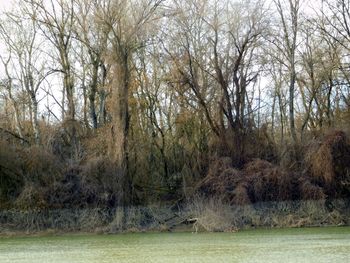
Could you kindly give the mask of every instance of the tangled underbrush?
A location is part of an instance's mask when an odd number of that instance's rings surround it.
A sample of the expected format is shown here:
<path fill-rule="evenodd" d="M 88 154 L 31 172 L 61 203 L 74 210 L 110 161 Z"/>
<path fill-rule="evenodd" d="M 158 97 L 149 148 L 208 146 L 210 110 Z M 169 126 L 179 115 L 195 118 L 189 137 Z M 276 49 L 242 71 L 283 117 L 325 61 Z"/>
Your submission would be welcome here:
<path fill-rule="evenodd" d="M 315 141 L 311 146 L 306 156 L 306 160 L 307 172 L 313 181 L 317 183 L 320 187 L 324 188 L 327 195 L 335 197 L 347 197 L 350 193 L 350 143 L 344 131 L 334 131 L 325 136 L 323 140 Z"/>
<path fill-rule="evenodd" d="M 40 146 L 15 147 L 4 141 L 0 141 L 0 200 L 1 207 L 12 207 L 18 209 L 28 210 L 33 209 L 55 209 L 72 208 L 95 207 L 115 207 L 122 194 L 121 186 L 117 172 L 116 166 L 109 158 L 96 157 L 92 158 L 81 164 L 65 162 L 58 156 L 54 154 L 46 147 Z"/>
<path fill-rule="evenodd" d="M 345 198 L 349 197 L 350 191 L 350 145 L 345 133 L 341 131 L 335 131 L 325 136 L 322 140 L 313 143 L 308 149 L 305 159 L 305 170 L 300 172 L 289 171 L 285 168 L 260 159 L 254 159 L 246 163 L 241 170 L 235 169 L 232 165 L 232 159 L 228 157 L 215 158 L 210 165 L 207 175 L 196 187 L 197 193 L 202 194 L 208 197 L 212 196 L 221 198 L 225 201 L 231 204 L 242 205 L 259 202 L 296 200 L 322 200 L 326 198 Z"/>
<path fill-rule="evenodd" d="M 197 188 L 199 192 L 205 193 L 206 196 L 215 196 L 220 197 L 232 204 L 240 205 L 244 205 L 260 201 L 291 200 L 295 199 L 296 185 L 296 177 L 294 174 L 288 173 L 281 168 L 263 160 L 256 159 L 246 164 L 242 170 L 235 169 L 230 165 L 229 158 L 219 158 L 213 162 L 207 175 Z"/>
<path fill-rule="evenodd" d="M 18 149 L 10 144 L 5 140 L 0 140 L 0 207 L 5 206 L 8 202 L 12 202 L 19 194 L 22 187 L 24 183 L 23 176 L 21 168 L 21 161 L 18 155 L 19 151 Z"/>

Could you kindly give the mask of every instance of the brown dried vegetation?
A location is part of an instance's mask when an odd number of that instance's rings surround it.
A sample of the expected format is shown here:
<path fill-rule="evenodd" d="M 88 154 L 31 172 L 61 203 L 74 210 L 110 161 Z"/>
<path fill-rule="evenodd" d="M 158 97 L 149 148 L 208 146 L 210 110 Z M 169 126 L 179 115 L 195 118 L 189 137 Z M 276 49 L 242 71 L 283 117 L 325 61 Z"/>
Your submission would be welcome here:
<path fill-rule="evenodd" d="M 306 163 L 307 173 L 312 177 L 311 179 L 325 189 L 327 195 L 336 196 L 345 196 L 349 194 L 350 186 L 350 143 L 344 131 L 333 131 L 326 135 L 323 140 L 314 142 L 306 156 Z"/>
<path fill-rule="evenodd" d="M 255 159 L 245 165 L 243 170 L 239 171 L 231 167 L 225 167 L 225 169 L 214 169 L 210 168 L 208 174 L 202 182 L 198 186 L 198 190 L 209 195 L 223 196 L 232 203 L 235 204 L 242 205 L 260 201 L 287 200 L 292 200 L 296 198 L 294 195 L 295 189 L 295 178 L 294 174 L 288 173 L 281 168 L 263 160 Z M 228 164 L 227 159 L 224 163 L 225 158 L 220 158 L 213 162 L 212 166 L 217 167 L 223 163 Z"/>
<path fill-rule="evenodd" d="M 305 158 L 305 170 L 299 173 L 287 171 L 285 168 L 273 164 L 265 160 L 257 159 L 247 162 L 241 170 L 234 169 L 231 163 L 231 159 L 227 157 L 219 158 L 212 161 L 206 177 L 197 185 L 197 192 L 202 193 L 209 197 L 213 195 L 217 197 L 221 197 L 232 204 L 242 205 L 264 201 L 310 200 L 322 200 L 326 198 L 345 198 L 349 196 L 350 182 L 350 145 L 345 133 L 341 131 L 335 131 L 325 136 L 319 141 L 312 144 L 308 148 Z"/>

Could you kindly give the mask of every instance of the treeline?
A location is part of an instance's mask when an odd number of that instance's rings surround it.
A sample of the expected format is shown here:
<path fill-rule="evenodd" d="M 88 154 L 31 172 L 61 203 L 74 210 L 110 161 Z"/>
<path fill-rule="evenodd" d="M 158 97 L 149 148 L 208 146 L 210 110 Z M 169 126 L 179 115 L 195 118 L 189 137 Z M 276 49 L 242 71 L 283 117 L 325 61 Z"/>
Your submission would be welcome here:
<path fill-rule="evenodd" d="M 350 193 L 350 146 L 347 136 L 350 126 L 350 80 L 348 56 L 350 49 L 350 6 L 347 1 L 329 0 L 320 3 L 291 0 L 256 1 L 160 0 L 19 0 L 14 9 L 1 14 L 0 27 L 1 66 L 0 71 L 0 203 L 3 208 L 115 207 L 121 205 L 137 205 L 161 202 L 170 204 L 197 195 L 218 195 L 230 203 L 241 204 L 262 201 L 337 198 L 348 198 Z"/>

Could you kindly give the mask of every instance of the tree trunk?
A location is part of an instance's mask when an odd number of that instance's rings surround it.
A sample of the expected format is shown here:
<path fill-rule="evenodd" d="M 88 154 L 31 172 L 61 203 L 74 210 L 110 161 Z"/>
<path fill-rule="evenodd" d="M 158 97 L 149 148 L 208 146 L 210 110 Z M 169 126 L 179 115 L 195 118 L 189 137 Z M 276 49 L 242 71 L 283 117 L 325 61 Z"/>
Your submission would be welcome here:
<path fill-rule="evenodd" d="M 115 70 L 115 74 L 116 88 L 113 92 L 113 102 L 112 111 L 113 123 L 111 128 L 112 138 L 113 142 L 111 152 L 118 169 L 118 174 L 123 191 L 123 197 L 122 204 L 125 206 L 131 203 L 132 187 L 130 178 L 128 175 L 128 143 L 129 121 L 129 108 L 128 104 L 129 88 L 130 75 L 129 68 L 129 58 L 127 52 L 123 52 L 119 57 L 120 59 L 120 63 L 116 63 Z"/>
<path fill-rule="evenodd" d="M 13 98 L 12 93 L 12 81 L 10 81 L 8 88 L 7 86 L 8 95 L 10 96 L 8 96 L 13 108 L 14 112 L 15 123 L 15 127 L 19 136 L 19 137 L 23 138 L 23 134 L 20 120 L 20 116 L 17 103 L 15 99 Z"/>
<path fill-rule="evenodd" d="M 280 89 L 277 94 L 278 101 L 280 114 L 281 131 L 281 135 L 279 136 L 281 136 L 280 143 L 283 144 L 284 142 L 284 120 L 285 112 L 284 110 L 282 97 L 280 91 L 281 93 Z"/>
<path fill-rule="evenodd" d="M 97 119 L 95 104 L 95 101 L 97 89 L 98 71 L 98 63 L 94 63 L 93 68 L 92 81 L 90 86 L 89 99 L 89 109 L 91 121 L 92 121 L 93 129 L 97 129 L 98 126 Z"/>
<path fill-rule="evenodd" d="M 272 118 L 271 123 L 272 121 L 271 126 L 271 134 L 274 141 L 275 143 L 275 124 L 276 112 L 275 114 L 276 106 L 276 101 L 277 99 L 276 92 L 274 92 L 272 108 L 272 110 L 271 115 L 272 113 L 271 120 Z M 260 108 L 259 106 L 259 110 L 260 112 Z"/>
<path fill-rule="evenodd" d="M 100 127 L 104 125 L 106 121 L 106 109 L 105 107 L 107 94 L 106 94 L 105 90 L 100 90 L 99 93 L 99 107 L 98 122 L 98 126 Z"/>
<path fill-rule="evenodd" d="M 297 138 L 295 126 L 294 106 L 295 88 L 296 77 L 295 68 L 295 63 L 293 58 L 291 65 L 292 67 L 290 77 L 289 97 L 289 115 L 290 125 L 291 135 L 294 143 L 298 142 L 297 141 Z"/>
<path fill-rule="evenodd" d="M 85 70 L 83 73 L 82 85 L 83 95 L 83 120 L 86 128 L 89 129 L 90 127 L 88 119 L 88 112 L 87 114 L 88 108 L 88 101 L 87 88 L 85 84 Z"/>
<path fill-rule="evenodd" d="M 66 117 L 70 120 L 75 120 L 75 112 L 74 93 L 74 85 L 71 74 L 70 73 L 66 73 L 64 77 L 64 86 L 66 90 L 66 94 L 68 103 L 67 115 Z"/>
<path fill-rule="evenodd" d="M 15 124 L 18 135 L 22 138 L 23 138 L 23 134 L 22 129 L 20 122 L 20 115 L 18 109 L 17 103 L 12 99 L 11 98 L 13 108 L 14 110 Z"/>
<path fill-rule="evenodd" d="M 38 102 L 36 98 L 35 94 L 31 94 L 31 119 L 33 130 L 35 142 L 38 146 L 40 143 L 40 139 L 41 141 L 40 135 L 40 131 L 38 119 Z"/>
<path fill-rule="evenodd" d="M 333 126 L 332 123 L 332 117 L 331 102 L 331 98 L 333 87 L 333 80 L 332 75 L 329 80 L 329 88 L 327 94 L 327 111 L 326 109 L 327 120 L 328 126 L 329 128 Z"/>
<path fill-rule="evenodd" d="M 65 104 L 66 94 L 66 90 L 64 86 L 62 90 L 62 94 L 61 105 L 62 105 L 61 110 L 61 117 L 63 121 L 65 118 Z"/>

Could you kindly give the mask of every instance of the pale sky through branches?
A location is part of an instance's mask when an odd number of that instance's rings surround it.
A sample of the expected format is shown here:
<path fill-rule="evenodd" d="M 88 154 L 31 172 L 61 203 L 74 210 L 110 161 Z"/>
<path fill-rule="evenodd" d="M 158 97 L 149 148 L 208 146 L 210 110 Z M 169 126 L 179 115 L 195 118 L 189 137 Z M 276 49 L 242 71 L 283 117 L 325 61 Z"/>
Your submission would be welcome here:
<path fill-rule="evenodd" d="M 316 15 L 315 11 L 321 6 L 321 0 L 301 0 L 302 3 L 301 7 L 302 11 L 308 15 Z M 58 74 L 54 74 L 48 77 L 48 81 L 50 82 L 50 87 L 54 89 L 54 94 L 59 98 L 61 95 L 61 76 Z M 18 8 L 18 0 L 0 0 L 0 17 L 2 18 L 4 17 L 3 13 L 7 11 Z M 271 85 L 271 80 L 265 76 L 261 76 L 259 84 L 262 89 L 262 96 L 264 96 L 264 89 L 266 88 L 268 89 Z M 7 51 L 4 45 L 0 39 L 0 56 L 6 57 Z M 267 0 L 263 1 L 267 8 L 274 10 L 273 0 Z M 4 75 L 4 67 L 0 62 L 0 80 Z M 41 103 L 38 107 L 44 110 L 43 105 L 45 103 Z M 286 4 L 286 0 L 281 0 L 282 3 Z M 59 107 L 51 106 L 54 107 L 59 111 Z M 237 0 L 230 0 L 235 3 Z M 44 3 L 51 2 L 45 0 Z M 244 2 L 246 0 L 238 0 Z M 256 89 L 253 86 L 252 89 Z M 45 94 L 40 94 L 43 96 Z"/>
<path fill-rule="evenodd" d="M 4 11 L 9 11 L 11 8 L 14 2 L 13 0 L 0 0 L 0 17 Z M 5 53 L 4 48 L 0 40 L 0 52 L 1 54 Z M 3 73 L 4 69 L 0 66 L 0 77 L 2 73 Z"/>
<path fill-rule="evenodd" d="M 0 12 L 6 11 L 9 10 L 9 7 L 10 9 L 13 3 L 13 0 L 0 0 Z"/>

